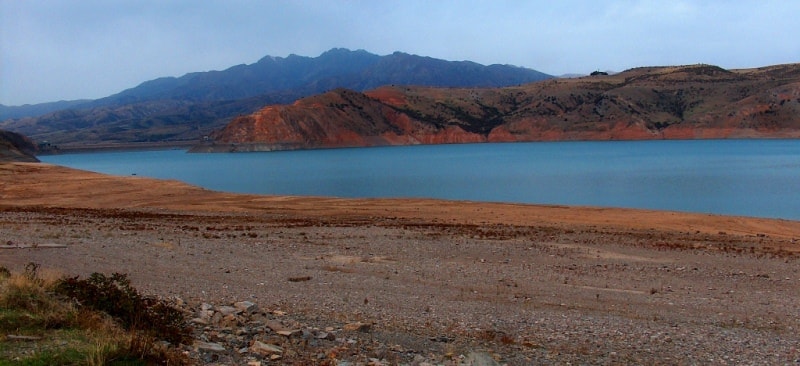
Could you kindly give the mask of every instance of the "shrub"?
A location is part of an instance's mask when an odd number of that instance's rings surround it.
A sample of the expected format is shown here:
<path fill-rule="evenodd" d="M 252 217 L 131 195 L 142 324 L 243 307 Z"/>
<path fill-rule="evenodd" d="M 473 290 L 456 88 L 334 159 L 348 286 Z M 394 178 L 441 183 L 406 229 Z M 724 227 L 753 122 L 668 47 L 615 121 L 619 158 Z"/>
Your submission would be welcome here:
<path fill-rule="evenodd" d="M 117 274 L 107 277 L 96 273 L 86 280 L 71 278 L 41 276 L 38 265 L 29 263 L 24 273 L 12 274 L 0 266 L 0 334 L 31 335 L 36 339 L 28 342 L 43 351 L 32 354 L 16 347 L 5 347 L 0 341 L 0 365 L 7 364 L 2 360 L 15 359 L 22 364 L 32 365 L 73 364 L 103 365 L 108 364 L 158 364 L 181 365 L 189 364 L 188 358 L 176 349 L 155 341 L 160 338 L 174 342 L 187 339 L 189 332 L 184 326 L 180 311 L 170 307 L 165 303 L 142 296 L 132 288 L 126 276 Z M 74 302 L 65 301 L 64 295 L 69 296 Z"/>
<path fill-rule="evenodd" d="M 191 331 L 186 324 L 181 311 L 156 298 L 143 296 L 136 289 L 131 286 L 127 275 L 116 273 L 108 276 L 98 273 L 92 273 L 88 279 L 81 279 L 77 276 L 63 279 L 56 284 L 55 292 L 76 301 L 78 305 L 106 313 L 118 320 L 125 329 L 144 332 L 150 336 L 176 344 L 189 340 L 191 336 Z"/>

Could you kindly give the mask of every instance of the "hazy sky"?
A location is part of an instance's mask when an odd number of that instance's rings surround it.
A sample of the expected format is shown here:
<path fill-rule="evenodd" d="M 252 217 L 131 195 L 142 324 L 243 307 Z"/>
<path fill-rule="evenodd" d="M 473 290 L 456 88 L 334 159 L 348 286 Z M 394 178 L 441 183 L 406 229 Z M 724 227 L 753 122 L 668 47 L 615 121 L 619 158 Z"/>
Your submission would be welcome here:
<path fill-rule="evenodd" d="M 708 63 L 731 69 L 800 62 L 800 42 L 797 38 L 800 1 L 672 0 L 519 1 L 369 0 L 359 1 L 173 0 L 0 0 L 0 104 L 13 105 L 106 96 L 160 76 L 179 76 L 192 71 L 221 70 L 237 64 L 252 63 L 267 55 L 284 57 L 291 54 L 315 57 L 333 47 L 360 49 L 382 55 L 398 51 L 451 60 L 470 60 L 484 64 L 510 64 L 532 68 L 549 74 L 586 73 L 596 70 L 622 70 L 636 66 Z"/>

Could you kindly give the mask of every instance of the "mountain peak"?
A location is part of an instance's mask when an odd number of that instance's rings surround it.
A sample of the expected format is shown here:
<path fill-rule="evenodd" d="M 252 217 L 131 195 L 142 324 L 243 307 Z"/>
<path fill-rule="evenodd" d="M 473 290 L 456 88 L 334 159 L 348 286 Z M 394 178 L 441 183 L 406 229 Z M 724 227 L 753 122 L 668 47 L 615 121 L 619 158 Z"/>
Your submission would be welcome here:
<path fill-rule="evenodd" d="M 291 103 L 300 98 L 341 87 L 361 92 L 384 85 L 417 85 L 451 87 L 467 86 L 484 87 L 515 85 L 546 79 L 550 76 L 534 70 L 508 67 L 486 67 L 472 63 L 449 61 L 397 52 L 387 56 L 379 56 L 363 50 L 352 51 L 345 48 L 333 48 L 315 57 L 300 56 L 295 54 L 284 57 L 265 56 L 256 63 L 238 65 L 219 71 L 189 73 L 179 77 L 168 77 L 151 80 L 117 94 L 82 105 L 82 110 L 46 115 L 37 120 L 13 125 L 21 127 L 15 131 L 26 133 L 34 139 L 44 136 L 53 143 L 78 143 L 81 130 L 91 128 L 108 131 L 90 134 L 101 141 L 109 139 L 128 141 L 153 141 L 197 139 L 220 127 L 234 116 L 251 113 L 266 104 Z M 54 137 L 51 133 L 60 134 L 63 138 Z"/>

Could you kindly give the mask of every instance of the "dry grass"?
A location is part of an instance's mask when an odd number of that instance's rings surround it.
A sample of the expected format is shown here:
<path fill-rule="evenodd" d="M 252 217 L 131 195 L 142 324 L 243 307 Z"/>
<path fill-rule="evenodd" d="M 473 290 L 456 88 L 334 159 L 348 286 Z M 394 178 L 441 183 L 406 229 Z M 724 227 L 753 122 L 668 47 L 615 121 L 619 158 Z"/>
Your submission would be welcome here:
<path fill-rule="evenodd" d="M 121 362 L 128 364 L 146 364 L 153 361 L 178 365 L 187 363 L 179 353 L 156 344 L 153 338 L 140 332 L 125 330 L 107 314 L 76 305 L 70 301 L 56 296 L 53 291 L 55 287 L 63 277 L 56 272 L 40 271 L 36 264 L 28 264 L 25 273 L 11 273 L 3 268 L 0 272 L 0 347 L 0 364 L 5 364 L 3 360 L 16 364 L 47 365 L 51 364 L 106 365 Z"/>

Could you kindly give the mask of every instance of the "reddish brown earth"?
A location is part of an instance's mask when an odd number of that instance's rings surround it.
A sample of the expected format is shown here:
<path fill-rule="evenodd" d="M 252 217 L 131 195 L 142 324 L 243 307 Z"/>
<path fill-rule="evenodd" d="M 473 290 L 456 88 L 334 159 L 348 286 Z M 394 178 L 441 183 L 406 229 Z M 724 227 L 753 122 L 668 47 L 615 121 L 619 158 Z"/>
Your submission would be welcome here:
<path fill-rule="evenodd" d="M 800 63 L 755 69 L 727 70 L 707 65 L 637 68 L 614 75 L 602 75 L 571 79 L 555 79 L 515 87 L 467 89 L 387 86 L 363 93 L 342 89 L 299 100 L 291 105 L 268 106 L 254 114 L 237 118 L 213 136 L 214 142 L 195 147 L 194 151 L 248 151 L 388 145 L 573 140 L 717 139 L 722 138 L 800 138 Z"/>
<path fill-rule="evenodd" d="M 113 177 L 44 164 L 14 163 L 0 165 L 0 265 L 20 272 L 29 261 L 74 276 L 96 272 L 128 272 L 135 286 L 150 294 L 185 300 L 193 310 L 202 302 L 225 306 L 239 300 L 254 301 L 272 318 L 303 329 L 332 329 L 340 339 L 311 341 L 260 332 L 249 336 L 280 345 L 285 351 L 278 360 L 260 359 L 263 364 L 335 364 L 342 360 L 357 364 L 480 364 L 474 358 L 483 355 L 500 364 L 793 364 L 800 360 L 800 241 L 800 222 L 794 221 L 604 208 L 545 206 L 400 199 L 348 199 L 238 195 L 209 191 L 177 182 L 131 177 Z M 199 362 L 242 364 L 258 360 L 232 346 L 224 353 L 208 354 L 186 345 Z M 201 334 L 210 341 L 223 344 L 240 332 L 211 327 Z M 347 325 L 359 322 L 372 325 L 367 332 L 349 331 Z"/>

